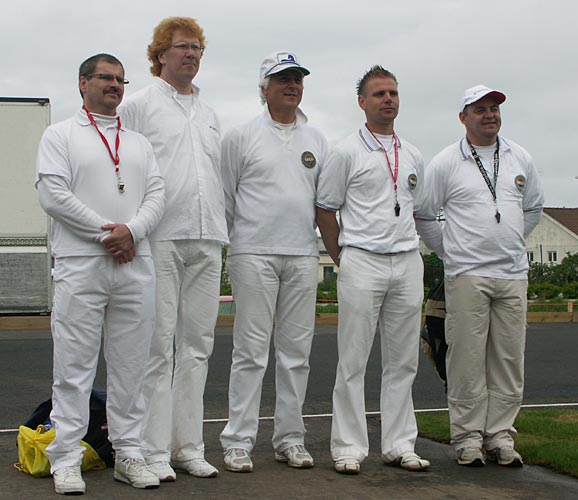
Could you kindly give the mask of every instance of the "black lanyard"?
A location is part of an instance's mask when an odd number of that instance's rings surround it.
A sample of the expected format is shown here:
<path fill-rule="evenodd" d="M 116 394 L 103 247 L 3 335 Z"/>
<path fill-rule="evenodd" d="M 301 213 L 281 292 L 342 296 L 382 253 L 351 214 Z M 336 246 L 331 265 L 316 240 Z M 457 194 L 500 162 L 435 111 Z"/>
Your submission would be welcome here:
<path fill-rule="evenodd" d="M 500 223 L 501 215 L 497 207 L 496 187 L 498 178 L 499 166 L 499 140 L 497 137 L 496 148 L 494 153 L 493 174 L 493 185 L 483 165 L 481 160 L 474 147 L 468 139 L 468 142 L 472 155 L 489 190 L 492 195 L 496 210 L 495 217 L 498 223 Z"/>

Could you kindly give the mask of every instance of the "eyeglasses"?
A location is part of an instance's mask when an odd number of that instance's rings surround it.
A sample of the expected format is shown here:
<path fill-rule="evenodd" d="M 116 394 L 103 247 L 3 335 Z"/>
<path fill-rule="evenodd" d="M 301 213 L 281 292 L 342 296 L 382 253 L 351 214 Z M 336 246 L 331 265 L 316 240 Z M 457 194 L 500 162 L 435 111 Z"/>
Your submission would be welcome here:
<path fill-rule="evenodd" d="M 173 44 L 172 47 L 178 50 L 186 51 L 190 48 L 193 52 L 201 53 L 201 55 L 204 51 L 204 47 L 202 47 L 198 44 L 196 43 L 192 43 L 180 42 L 182 43 Z"/>
<path fill-rule="evenodd" d="M 115 79 L 117 83 L 121 85 L 126 85 L 130 82 L 123 77 L 107 73 L 93 73 L 91 74 L 83 75 L 87 78 L 94 77 L 98 79 L 103 80 L 107 82 L 113 82 Z"/>

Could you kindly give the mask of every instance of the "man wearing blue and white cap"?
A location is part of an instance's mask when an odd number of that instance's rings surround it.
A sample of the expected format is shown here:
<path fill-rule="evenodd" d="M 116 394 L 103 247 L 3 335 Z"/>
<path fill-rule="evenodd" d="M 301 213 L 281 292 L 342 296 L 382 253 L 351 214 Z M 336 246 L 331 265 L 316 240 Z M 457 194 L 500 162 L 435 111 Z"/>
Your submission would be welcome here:
<path fill-rule="evenodd" d="M 459 117 L 466 129 L 466 136 L 434 157 L 426 171 L 427 198 L 416 216 L 422 238 L 444 261 L 445 272 L 448 397 L 452 443 L 460 466 L 483 466 L 487 457 L 503 466 L 518 467 L 523 465 L 522 457 L 514 450 L 514 422 L 520 408 L 523 394 L 528 264 L 525 249 L 525 239 L 539 222 L 543 204 L 543 193 L 532 159 L 526 150 L 515 143 L 498 135 L 501 124 L 500 105 L 507 99 L 503 93 L 481 85 L 466 89 L 460 104 Z M 442 227 L 434 218 L 443 206 L 446 223 Z"/>
<path fill-rule="evenodd" d="M 276 402 L 273 439 L 276 459 L 296 468 L 313 467 L 313 459 L 304 447 L 305 430 L 302 417 L 302 409 L 309 373 L 309 357 L 314 328 L 318 259 L 314 200 L 319 169 L 325 158 L 327 146 L 322 134 L 308 125 L 306 117 L 299 108 L 303 90 L 303 77 L 310 73 L 291 52 L 278 51 L 266 58 L 261 65 L 259 85 L 260 96 L 265 107 L 262 115 L 228 133 L 222 141 L 222 172 L 225 194 L 226 215 L 230 242 L 227 264 L 236 304 L 236 315 L 233 334 L 234 346 L 229 389 L 229 421 L 221 436 L 226 470 L 237 472 L 252 472 L 253 466 L 250 455 L 256 441 L 262 383 L 267 365 L 271 338 L 274 332 L 276 364 Z"/>

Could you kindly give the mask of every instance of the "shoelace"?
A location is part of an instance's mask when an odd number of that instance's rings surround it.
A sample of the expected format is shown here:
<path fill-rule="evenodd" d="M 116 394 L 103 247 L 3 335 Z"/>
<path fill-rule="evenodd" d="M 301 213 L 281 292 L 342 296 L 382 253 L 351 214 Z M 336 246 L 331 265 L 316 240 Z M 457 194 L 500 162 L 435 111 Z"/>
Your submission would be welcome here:
<path fill-rule="evenodd" d="M 303 454 L 307 453 L 305 447 L 302 445 L 296 445 L 294 446 L 297 450 L 298 454 Z"/>
<path fill-rule="evenodd" d="M 78 471 L 77 471 L 75 467 L 63 467 L 65 468 L 61 468 L 58 472 L 58 475 L 61 480 L 66 481 L 70 478 L 73 477 L 76 479 L 80 479 L 80 475 Z"/>
<path fill-rule="evenodd" d="M 127 464 L 127 468 L 133 468 L 137 470 L 135 471 L 139 473 L 142 472 L 146 467 L 146 465 L 144 461 L 137 458 L 126 458 L 121 460 L 122 463 Z"/>
<path fill-rule="evenodd" d="M 247 456 L 247 452 L 244 450 L 236 448 L 234 448 L 227 451 L 227 455 L 232 455 L 234 459 L 245 459 Z"/>

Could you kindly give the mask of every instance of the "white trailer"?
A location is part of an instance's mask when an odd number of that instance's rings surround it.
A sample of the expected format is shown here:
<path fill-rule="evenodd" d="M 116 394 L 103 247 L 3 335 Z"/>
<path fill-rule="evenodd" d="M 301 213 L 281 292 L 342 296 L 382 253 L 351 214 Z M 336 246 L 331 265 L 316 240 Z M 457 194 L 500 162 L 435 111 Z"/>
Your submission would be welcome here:
<path fill-rule="evenodd" d="M 46 314 L 51 311 L 52 303 L 51 260 L 49 238 L 49 219 L 40 206 L 34 183 L 37 148 L 41 135 L 50 122 L 50 104 L 48 98 L 32 98 L 0 97 L 0 314 Z"/>

